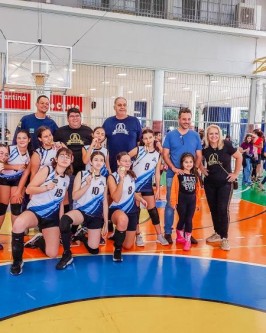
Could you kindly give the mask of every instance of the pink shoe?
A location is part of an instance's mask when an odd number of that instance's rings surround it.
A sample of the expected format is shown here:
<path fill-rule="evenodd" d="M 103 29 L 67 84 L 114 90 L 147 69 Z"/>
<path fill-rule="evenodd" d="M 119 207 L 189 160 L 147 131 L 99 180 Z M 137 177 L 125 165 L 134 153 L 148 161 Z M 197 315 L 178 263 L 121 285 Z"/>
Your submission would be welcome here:
<path fill-rule="evenodd" d="M 186 241 L 184 237 L 183 236 L 183 230 L 176 230 L 177 238 L 176 237 L 176 242 L 179 243 L 184 244 Z"/>
<path fill-rule="evenodd" d="M 189 251 L 191 248 L 191 241 L 190 240 L 186 240 L 183 248 L 184 251 Z"/>

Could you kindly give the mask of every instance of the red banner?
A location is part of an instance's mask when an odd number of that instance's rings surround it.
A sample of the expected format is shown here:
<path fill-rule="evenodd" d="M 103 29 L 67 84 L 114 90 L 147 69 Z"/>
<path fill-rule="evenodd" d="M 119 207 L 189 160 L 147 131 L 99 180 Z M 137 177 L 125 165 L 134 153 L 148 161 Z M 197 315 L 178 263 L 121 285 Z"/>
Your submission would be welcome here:
<path fill-rule="evenodd" d="M 5 92 L 4 95 L 5 102 L 4 105 L 5 110 L 6 109 L 19 110 L 30 110 L 31 108 L 31 94 L 29 93 L 6 92 Z M 0 105 L 1 109 L 3 106 L 2 99 L 2 95 L 0 92 Z"/>
<path fill-rule="evenodd" d="M 83 98 L 80 96 L 65 96 L 65 110 L 67 110 L 74 107 L 77 108 L 82 112 L 82 108 Z M 50 98 L 50 110 L 53 111 L 63 111 L 63 96 L 61 95 L 51 95 Z"/>

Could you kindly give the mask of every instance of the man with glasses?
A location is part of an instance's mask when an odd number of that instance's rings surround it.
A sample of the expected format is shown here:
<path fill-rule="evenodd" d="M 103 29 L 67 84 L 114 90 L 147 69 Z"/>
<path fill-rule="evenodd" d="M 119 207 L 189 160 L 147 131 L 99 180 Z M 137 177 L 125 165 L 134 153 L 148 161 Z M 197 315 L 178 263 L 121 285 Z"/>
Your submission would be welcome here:
<path fill-rule="evenodd" d="M 181 108 L 179 112 L 178 121 L 178 128 L 174 130 L 167 133 L 163 146 L 163 158 L 165 162 L 168 166 L 167 175 L 166 173 L 167 191 L 166 197 L 167 203 L 165 209 L 164 224 L 165 222 L 165 239 L 171 244 L 173 243 L 172 236 L 172 229 L 174 217 L 174 210 L 170 204 L 170 198 L 172 182 L 174 174 L 183 174 L 183 170 L 180 169 L 180 158 L 183 153 L 192 153 L 195 157 L 195 165 L 197 169 L 201 163 L 202 157 L 202 147 L 200 138 L 198 133 L 190 129 L 191 125 L 191 119 L 192 117 L 191 110 L 187 108 Z M 191 244 L 197 244 L 197 241 L 191 236 Z"/>
<path fill-rule="evenodd" d="M 69 200 L 70 208 L 72 208 L 72 193 L 74 178 L 77 173 L 82 170 L 85 170 L 85 166 L 82 160 L 82 147 L 85 145 L 90 145 L 92 141 L 92 134 L 93 132 L 91 128 L 81 123 L 81 114 L 78 108 L 70 108 L 67 112 L 68 125 L 62 126 L 55 132 L 54 137 L 55 142 L 59 141 L 64 143 L 68 148 L 72 150 L 74 158 L 73 165 L 73 174 L 70 178 L 70 183 L 68 191 L 69 195 Z"/>

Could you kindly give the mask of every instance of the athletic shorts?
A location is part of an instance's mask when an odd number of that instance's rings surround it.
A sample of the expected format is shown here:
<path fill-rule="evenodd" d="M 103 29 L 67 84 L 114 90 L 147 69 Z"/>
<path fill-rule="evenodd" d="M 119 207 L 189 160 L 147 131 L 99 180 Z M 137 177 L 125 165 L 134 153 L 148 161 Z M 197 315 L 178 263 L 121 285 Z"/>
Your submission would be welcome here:
<path fill-rule="evenodd" d="M 87 227 L 89 229 L 102 229 L 103 225 L 104 225 L 104 221 L 102 217 L 95 217 L 85 214 L 83 211 L 79 210 L 78 211 L 83 215 L 84 221 L 82 224 L 83 227 Z"/>
<path fill-rule="evenodd" d="M 12 180 L 5 178 L 0 178 L 0 185 L 7 186 L 11 186 L 11 187 L 15 186 L 19 186 L 18 185 L 20 181 L 20 179 L 16 179 Z"/>
<path fill-rule="evenodd" d="M 137 225 L 139 220 L 139 216 L 138 212 L 133 212 L 135 213 L 125 213 L 128 217 L 128 222 L 127 231 L 136 231 Z M 108 210 L 110 211 L 111 221 L 112 219 L 112 214 L 118 209 L 112 209 Z"/>
<path fill-rule="evenodd" d="M 40 216 L 30 209 L 27 209 L 27 210 L 32 212 L 37 217 L 38 221 L 38 227 L 41 232 L 43 229 L 47 229 L 53 227 L 59 227 L 59 212 L 57 218 L 45 218 Z"/>

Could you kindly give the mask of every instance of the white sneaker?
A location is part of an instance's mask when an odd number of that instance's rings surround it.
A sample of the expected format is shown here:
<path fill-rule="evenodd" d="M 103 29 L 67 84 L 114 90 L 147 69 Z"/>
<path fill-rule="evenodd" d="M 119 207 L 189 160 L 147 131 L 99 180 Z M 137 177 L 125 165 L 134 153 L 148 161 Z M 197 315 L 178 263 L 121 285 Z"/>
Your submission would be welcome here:
<path fill-rule="evenodd" d="M 168 241 L 166 240 L 162 234 L 161 234 L 157 236 L 157 238 L 156 242 L 159 243 L 164 246 L 169 245 Z"/>
<path fill-rule="evenodd" d="M 138 247 L 144 247 L 145 243 L 144 245 L 144 241 L 143 238 L 141 234 L 137 234 L 136 237 L 136 241 L 135 242 Z"/>
<path fill-rule="evenodd" d="M 223 238 L 222 241 L 220 248 L 225 251 L 229 251 L 230 250 L 230 246 L 227 238 Z"/>
<path fill-rule="evenodd" d="M 221 236 L 216 233 L 214 233 L 214 234 L 207 238 L 206 241 L 207 242 L 211 243 L 214 242 L 218 242 L 222 241 Z"/>

